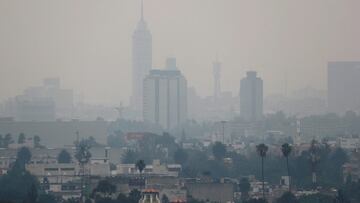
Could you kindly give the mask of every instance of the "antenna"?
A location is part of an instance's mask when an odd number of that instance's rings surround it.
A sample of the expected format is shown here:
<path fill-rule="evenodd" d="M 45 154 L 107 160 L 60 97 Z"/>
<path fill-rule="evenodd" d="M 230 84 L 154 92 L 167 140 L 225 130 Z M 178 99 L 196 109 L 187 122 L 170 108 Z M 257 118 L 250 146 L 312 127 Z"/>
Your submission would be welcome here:
<path fill-rule="evenodd" d="M 143 9 L 144 11 L 143 6 L 143 0 L 141 0 L 141 20 L 144 20 L 144 17 L 143 12 L 144 14 Z"/>

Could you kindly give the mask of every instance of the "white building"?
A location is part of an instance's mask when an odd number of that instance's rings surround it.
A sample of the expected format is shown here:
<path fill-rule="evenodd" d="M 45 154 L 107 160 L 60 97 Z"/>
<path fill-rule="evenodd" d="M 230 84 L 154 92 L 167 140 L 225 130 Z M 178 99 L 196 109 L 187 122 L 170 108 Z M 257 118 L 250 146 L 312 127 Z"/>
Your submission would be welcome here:
<path fill-rule="evenodd" d="M 177 164 L 172 164 L 168 165 L 162 164 L 161 165 L 160 160 L 154 160 L 152 164 L 150 165 L 146 165 L 145 170 L 144 168 L 143 174 L 152 175 L 164 176 L 168 176 L 177 177 L 179 174 L 181 170 L 181 165 Z M 116 174 L 119 175 L 136 175 L 140 174 L 135 164 L 119 164 L 117 165 Z"/>
<path fill-rule="evenodd" d="M 149 75 L 144 79 L 143 108 L 143 120 L 154 123 L 159 125 L 166 129 L 170 129 L 179 126 L 187 120 L 187 82 L 186 80 L 179 70 L 151 70 Z"/>
<path fill-rule="evenodd" d="M 243 119 L 251 121 L 258 120 L 262 118 L 263 114 L 263 82 L 261 78 L 257 77 L 257 73 L 254 71 L 248 71 L 247 74 L 246 78 L 243 78 L 240 83 L 240 115 Z"/>

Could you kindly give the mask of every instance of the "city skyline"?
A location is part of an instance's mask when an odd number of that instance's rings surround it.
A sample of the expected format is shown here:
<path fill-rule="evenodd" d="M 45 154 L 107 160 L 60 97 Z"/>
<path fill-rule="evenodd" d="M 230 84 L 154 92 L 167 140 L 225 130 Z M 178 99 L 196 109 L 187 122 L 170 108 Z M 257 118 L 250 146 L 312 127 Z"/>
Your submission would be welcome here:
<path fill-rule="evenodd" d="M 276 93 L 283 93 L 309 86 L 319 89 L 326 89 L 326 67 L 328 61 L 355 60 L 359 58 L 359 48 L 354 41 L 360 30 L 352 25 L 351 19 L 356 19 L 358 14 L 352 10 L 360 3 L 356 1 L 338 2 L 332 1 L 320 1 L 315 3 L 307 1 L 293 3 L 285 2 L 276 3 L 272 2 L 262 3 L 255 1 L 229 1 L 225 2 L 205 1 L 175 1 L 170 3 L 163 0 L 145 1 L 145 15 L 153 35 L 154 53 L 153 68 L 162 67 L 164 57 L 175 56 L 181 65 L 180 69 L 188 80 L 190 87 L 195 87 L 202 97 L 213 93 L 212 64 L 218 51 L 222 65 L 222 89 L 238 95 L 240 78 L 249 70 L 256 70 L 268 84 L 264 87 L 264 96 Z M 140 1 L 128 1 L 99 3 L 94 1 L 71 3 L 67 1 L 50 3 L 45 1 L 37 0 L 29 3 L 22 1 L 14 2 L 4 1 L 0 3 L 3 31 L 1 41 L 3 45 L 0 49 L 1 57 L 0 64 L 2 68 L 1 100 L 17 95 L 26 87 L 36 85 L 43 77 L 60 77 L 65 88 L 73 88 L 75 92 L 84 94 L 84 100 L 91 103 L 117 104 L 121 101 L 128 105 L 131 92 L 131 36 L 139 17 Z M 16 84 L 8 85 L 15 80 Z M 182 12 L 186 8 L 187 14 Z M 283 84 L 288 84 L 286 89 Z"/>

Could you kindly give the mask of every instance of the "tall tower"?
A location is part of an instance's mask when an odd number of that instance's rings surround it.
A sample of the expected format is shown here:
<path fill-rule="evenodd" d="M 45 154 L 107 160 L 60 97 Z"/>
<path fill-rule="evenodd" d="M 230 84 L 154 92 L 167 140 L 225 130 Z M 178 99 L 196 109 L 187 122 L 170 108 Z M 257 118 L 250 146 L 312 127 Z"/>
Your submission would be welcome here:
<path fill-rule="evenodd" d="M 221 90 L 221 85 L 220 81 L 221 73 L 221 64 L 217 59 L 214 63 L 213 61 L 213 68 L 214 84 L 214 94 L 213 96 L 215 101 L 216 101 L 220 98 Z"/>
<path fill-rule="evenodd" d="M 132 74 L 133 78 L 131 102 L 132 107 L 138 112 L 142 112 L 142 108 L 143 100 L 142 101 L 143 93 L 143 80 L 148 74 L 152 67 L 152 36 L 150 31 L 147 26 L 147 24 L 144 19 L 143 8 L 143 0 L 141 2 L 141 17 L 133 34 L 132 39 Z"/>

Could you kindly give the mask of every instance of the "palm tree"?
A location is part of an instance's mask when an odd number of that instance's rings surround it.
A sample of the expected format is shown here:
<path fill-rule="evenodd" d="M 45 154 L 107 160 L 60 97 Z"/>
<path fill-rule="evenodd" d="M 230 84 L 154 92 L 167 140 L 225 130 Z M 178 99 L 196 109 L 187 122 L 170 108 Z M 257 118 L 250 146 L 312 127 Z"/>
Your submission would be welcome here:
<path fill-rule="evenodd" d="M 258 153 L 261 158 L 261 165 L 262 181 L 263 198 L 264 200 L 265 198 L 265 190 L 264 173 L 264 159 L 266 156 L 266 154 L 268 150 L 268 146 L 264 144 L 260 144 L 256 146 L 256 148 Z"/>
<path fill-rule="evenodd" d="M 289 159 L 288 159 L 290 154 L 292 150 L 292 146 L 290 144 L 286 143 L 284 144 L 283 144 L 281 149 L 282 151 L 283 156 L 286 158 L 287 172 L 289 179 L 289 191 L 291 191 L 291 180 L 289 166 Z"/>
<path fill-rule="evenodd" d="M 265 200 L 265 187 L 264 170 L 264 159 L 266 156 L 267 150 L 268 152 L 269 147 L 264 144 L 260 144 L 256 146 L 256 150 L 259 154 L 259 155 L 261 158 L 261 175 L 263 186 L 263 197 Z"/>
<path fill-rule="evenodd" d="M 314 138 L 311 143 L 310 149 L 309 150 L 310 156 L 310 160 L 312 175 L 312 181 L 314 189 L 315 189 L 317 181 L 316 170 L 316 168 L 320 160 L 319 151 L 320 150 L 318 144 L 318 143 Z"/>
<path fill-rule="evenodd" d="M 145 169 L 146 165 L 144 161 L 145 160 L 138 160 L 135 165 L 136 165 L 136 167 L 139 171 L 141 175 L 144 169 Z"/>

